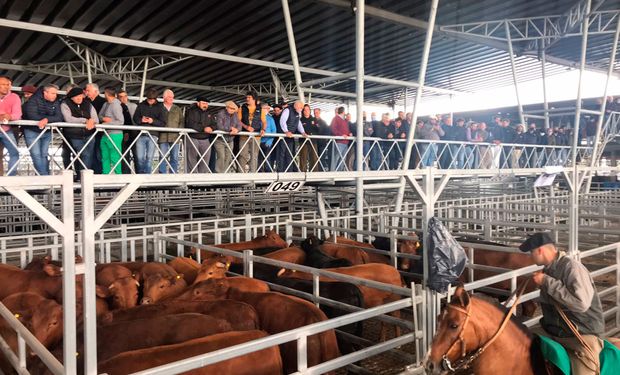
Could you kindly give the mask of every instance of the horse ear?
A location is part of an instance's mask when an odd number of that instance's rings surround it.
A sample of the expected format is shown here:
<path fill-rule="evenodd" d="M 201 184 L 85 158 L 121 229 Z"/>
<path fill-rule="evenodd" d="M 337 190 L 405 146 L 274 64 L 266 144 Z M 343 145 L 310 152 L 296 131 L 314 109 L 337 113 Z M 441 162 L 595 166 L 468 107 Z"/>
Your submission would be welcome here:
<path fill-rule="evenodd" d="M 454 293 L 453 298 L 458 300 L 462 306 L 462 307 L 466 307 L 469 305 L 470 299 L 469 295 L 465 289 L 461 284 L 460 286 L 458 286 Z"/>

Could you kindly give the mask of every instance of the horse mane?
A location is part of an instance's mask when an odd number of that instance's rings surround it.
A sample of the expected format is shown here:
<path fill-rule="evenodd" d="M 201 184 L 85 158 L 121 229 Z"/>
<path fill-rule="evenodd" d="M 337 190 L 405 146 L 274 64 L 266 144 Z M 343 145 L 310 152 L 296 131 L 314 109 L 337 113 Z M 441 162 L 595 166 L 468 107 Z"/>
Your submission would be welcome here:
<path fill-rule="evenodd" d="M 502 305 L 497 303 L 492 303 L 484 299 L 473 295 L 469 295 L 478 301 L 485 303 L 498 310 L 504 317 L 508 313 L 509 309 Z M 529 329 L 523 324 L 521 320 L 516 317 L 517 316 L 511 315 L 510 321 L 516 325 L 522 333 L 523 333 L 529 338 L 533 338 L 533 336 Z"/>

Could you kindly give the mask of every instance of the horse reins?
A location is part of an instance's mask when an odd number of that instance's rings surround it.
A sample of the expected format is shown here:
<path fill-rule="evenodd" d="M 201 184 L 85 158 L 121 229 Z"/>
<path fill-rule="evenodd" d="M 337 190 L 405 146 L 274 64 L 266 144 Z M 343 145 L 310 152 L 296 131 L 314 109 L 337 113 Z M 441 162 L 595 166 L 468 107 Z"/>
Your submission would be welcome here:
<path fill-rule="evenodd" d="M 465 319 L 457 338 L 442 357 L 442 367 L 447 371 L 455 372 L 460 370 L 469 368 L 474 361 L 499 337 L 507 325 L 518 304 L 519 300 L 524 292 L 529 282 L 529 278 L 521 287 L 518 292 L 514 303 L 505 316 L 499 328 L 487 343 L 468 356 L 466 350 L 466 342 L 463 335 L 471 314 L 471 301 L 468 305 L 466 310 L 458 306 L 448 304 L 447 308 L 456 310 L 461 313 L 465 314 Z M 461 344 L 461 355 L 454 365 L 451 362 L 448 358 L 448 353 L 450 353 L 454 347 L 459 341 Z"/>

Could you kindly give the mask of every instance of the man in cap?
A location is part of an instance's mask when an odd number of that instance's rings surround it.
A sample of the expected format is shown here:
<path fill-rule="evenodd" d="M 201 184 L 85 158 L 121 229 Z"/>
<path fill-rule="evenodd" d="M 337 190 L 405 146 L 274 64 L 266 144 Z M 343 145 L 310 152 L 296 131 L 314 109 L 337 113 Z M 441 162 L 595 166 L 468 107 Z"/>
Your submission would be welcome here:
<path fill-rule="evenodd" d="M 22 87 L 23 99 L 23 101 L 24 103 L 28 101 L 32 95 L 36 92 L 37 88 L 34 86 L 30 85 L 26 85 Z"/>
<path fill-rule="evenodd" d="M 557 250 L 553 241 L 548 233 L 535 233 L 519 246 L 522 252 L 530 252 L 533 259 L 536 264 L 544 267 L 542 271 L 534 273 L 532 280 L 541 289 L 540 299 L 543 316 L 540 322 L 542 327 L 547 334 L 566 348 L 571 360 L 572 373 L 578 375 L 599 373 L 599 356 L 603 343 L 599 337 L 604 333 L 605 325 L 601 302 L 591 277 L 585 266 L 577 260 L 567 256 L 565 252 Z M 564 313 L 570 322 L 575 325 L 583 340 L 585 347 L 569 327 L 561 315 L 560 310 Z"/>
<path fill-rule="evenodd" d="M 165 127 L 166 117 L 163 105 L 157 101 L 158 91 L 152 88 L 147 91 L 145 100 L 138 105 L 133 116 L 133 122 L 140 127 Z M 151 174 L 152 170 L 152 164 L 158 140 L 159 131 L 143 131 L 137 138 L 135 145 L 137 170 L 138 174 Z"/>
<path fill-rule="evenodd" d="M 234 146 L 234 139 L 231 137 L 236 135 L 242 128 L 242 124 L 237 115 L 238 107 L 236 103 L 232 101 L 227 101 L 224 108 L 217 114 L 216 130 L 222 131 L 231 134 L 229 135 L 223 135 L 215 139 L 213 148 L 215 148 L 217 160 L 216 161 L 216 173 L 234 172 L 235 168 L 231 165 Z"/>
<path fill-rule="evenodd" d="M 94 140 L 89 141 L 95 131 L 95 125 L 99 123 L 96 111 L 90 101 L 85 100 L 84 90 L 79 87 L 74 87 L 67 92 L 66 97 L 61 104 L 60 108 L 65 122 L 76 124 L 83 124 L 83 127 L 63 127 L 63 135 L 67 140 L 71 148 L 69 155 L 73 154 L 74 158 L 72 167 L 77 172 L 73 180 L 80 181 L 80 171 L 84 169 L 92 169 L 94 148 Z"/>
<path fill-rule="evenodd" d="M 209 163 L 211 156 L 211 141 L 213 137 L 211 133 L 216 129 L 215 120 L 212 115 L 207 112 L 209 105 L 209 100 L 205 95 L 201 95 L 196 98 L 196 104 L 187 109 L 185 119 L 185 127 L 197 131 L 194 133 L 189 133 L 186 145 L 186 173 L 206 173 L 210 172 Z"/>

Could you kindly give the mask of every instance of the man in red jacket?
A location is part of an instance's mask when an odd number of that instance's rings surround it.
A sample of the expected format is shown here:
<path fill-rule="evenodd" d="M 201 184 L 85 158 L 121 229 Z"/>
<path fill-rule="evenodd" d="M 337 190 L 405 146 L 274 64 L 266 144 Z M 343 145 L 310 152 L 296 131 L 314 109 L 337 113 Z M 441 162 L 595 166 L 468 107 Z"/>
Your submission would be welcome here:
<path fill-rule="evenodd" d="M 331 163 L 331 170 L 336 171 L 341 171 L 345 169 L 345 158 L 349 142 L 345 137 L 351 136 L 349 125 L 345 118 L 345 107 L 337 107 L 336 114 L 331 123 L 331 129 L 332 135 L 344 137 L 346 139 L 339 139 L 335 141 L 335 146 L 333 149 L 333 153 Z"/>

